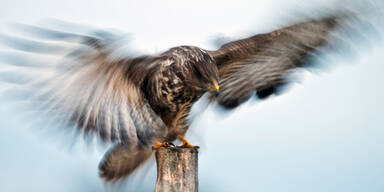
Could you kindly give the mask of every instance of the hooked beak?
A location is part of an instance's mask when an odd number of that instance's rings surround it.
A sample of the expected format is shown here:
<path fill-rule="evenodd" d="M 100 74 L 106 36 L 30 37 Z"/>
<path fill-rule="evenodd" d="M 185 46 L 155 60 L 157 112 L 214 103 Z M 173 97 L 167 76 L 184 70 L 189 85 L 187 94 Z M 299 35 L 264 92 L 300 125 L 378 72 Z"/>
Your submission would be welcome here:
<path fill-rule="evenodd" d="M 218 94 L 220 89 L 218 83 L 216 79 L 212 78 L 211 79 L 212 86 L 211 84 L 210 89 L 211 92 L 216 92 L 214 93 Z"/>

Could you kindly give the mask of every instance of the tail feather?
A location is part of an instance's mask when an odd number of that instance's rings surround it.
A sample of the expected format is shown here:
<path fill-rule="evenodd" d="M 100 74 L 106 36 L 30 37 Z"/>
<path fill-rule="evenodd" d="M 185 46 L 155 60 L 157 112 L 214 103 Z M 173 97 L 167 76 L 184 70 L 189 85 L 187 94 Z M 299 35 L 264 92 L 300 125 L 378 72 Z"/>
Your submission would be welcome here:
<path fill-rule="evenodd" d="M 127 145 L 116 145 L 107 152 L 104 156 L 102 160 L 99 165 L 99 173 L 100 177 L 105 179 L 107 181 L 115 181 L 130 175 L 133 171 L 147 160 L 149 159 L 152 153 L 152 149 L 149 147 L 144 148 L 140 147 L 133 148 Z"/>

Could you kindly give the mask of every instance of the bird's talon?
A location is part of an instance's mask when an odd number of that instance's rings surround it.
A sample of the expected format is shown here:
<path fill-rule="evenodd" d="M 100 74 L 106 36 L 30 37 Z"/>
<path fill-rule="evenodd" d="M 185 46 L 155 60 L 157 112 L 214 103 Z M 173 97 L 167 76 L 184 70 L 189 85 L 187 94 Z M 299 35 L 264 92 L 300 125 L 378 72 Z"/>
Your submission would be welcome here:
<path fill-rule="evenodd" d="M 200 146 L 195 146 L 190 144 L 183 136 L 179 136 L 179 138 L 182 142 L 182 145 L 178 147 L 191 148 L 193 148 L 198 149 L 199 147 Z"/>
<path fill-rule="evenodd" d="M 197 149 L 200 147 L 198 146 L 192 145 L 188 143 L 184 143 L 180 146 L 178 147 L 189 148 L 193 148 Z"/>
<path fill-rule="evenodd" d="M 153 150 L 154 148 L 154 150 L 159 148 L 162 147 L 175 147 L 175 145 L 173 143 L 169 142 L 157 142 L 152 148 Z"/>

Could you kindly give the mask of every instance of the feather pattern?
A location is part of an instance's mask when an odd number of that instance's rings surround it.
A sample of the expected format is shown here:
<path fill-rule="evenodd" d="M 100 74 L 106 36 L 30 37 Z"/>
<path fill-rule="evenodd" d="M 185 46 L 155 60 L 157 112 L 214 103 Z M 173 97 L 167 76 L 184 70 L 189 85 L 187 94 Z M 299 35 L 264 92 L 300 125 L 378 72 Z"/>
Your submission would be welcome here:
<path fill-rule="evenodd" d="M 33 41 L 25 39 L 18 39 L 3 35 L 1 39 L 17 50 L 36 53 L 46 53 L 47 48 L 41 45 L 49 44 L 48 48 L 52 47 L 52 40 L 55 40 L 55 47 L 65 47 L 59 42 L 70 43 L 72 48 L 66 56 L 55 65 L 50 65 L 51 76 L 30 82 L 28 86 L 34 86 L 38 88 L 34 97 L 44 101 L 42 108 L 60 115 L 64 121 L 74 125 L 78 130 L 86 135 L 95 133 L 104 141 L 108 141 L 135 146 L 140 145 L 153 145 L 154 139 L 159 140 L 166 135 L 167 128 L 158 115 L 153 111 L 141 89 L 141 85 L 149 73 L 156 69 L 156 64 L 153 57 L 147 56 L 132 58 L 128 56 L 119 56 L 112 51 L 116 49 L 118 38 L 110 36 L 100 37 L 67 33 L 30 26 L 24 26 L 24 29 L 28 29 L 43 38 L 43 42 L 37 44 Z"/>
<path fill-rule="evenodd" d="M 332 32 L 339 26 L 339 20 L 343 19 L 347 16 L 331 16 L 326 18 L 310 20 L 265 34 L 260 34 L 244 39 L 227 43 L 222 46 L 219 50 L 210 52 L 214 58 L 219 69 L 220 77 L 220 94 L 215 98 L 219 104 L 227 108 L 232 108 L 236 107 L 247 100 L 256 92 L 260 97 L 264 97 L 273 92 L 276 87 L 287 83 L 286 77 L 288 72 L 293 69 L 306 66 L 308 56 L 314 55 L 314 51 L 318 50 L 322 46 L 329 42 L 332 36 Z"/>

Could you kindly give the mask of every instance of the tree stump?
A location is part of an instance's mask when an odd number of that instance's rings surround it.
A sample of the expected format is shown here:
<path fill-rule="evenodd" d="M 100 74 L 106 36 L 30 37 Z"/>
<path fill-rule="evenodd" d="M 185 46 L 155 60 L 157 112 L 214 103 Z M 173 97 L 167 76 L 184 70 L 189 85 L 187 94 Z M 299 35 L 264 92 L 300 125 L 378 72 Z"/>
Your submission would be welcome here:
<path fill-rule="evenodd" d="M 155 192 L 198 192 L 198 149 L 194 148 L 172 147 L 162 147 L 156 150 L 157 177 Z"/>

